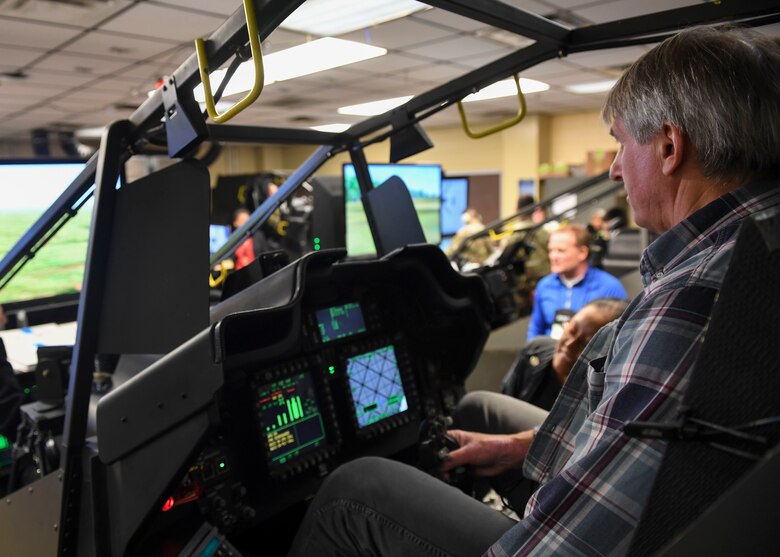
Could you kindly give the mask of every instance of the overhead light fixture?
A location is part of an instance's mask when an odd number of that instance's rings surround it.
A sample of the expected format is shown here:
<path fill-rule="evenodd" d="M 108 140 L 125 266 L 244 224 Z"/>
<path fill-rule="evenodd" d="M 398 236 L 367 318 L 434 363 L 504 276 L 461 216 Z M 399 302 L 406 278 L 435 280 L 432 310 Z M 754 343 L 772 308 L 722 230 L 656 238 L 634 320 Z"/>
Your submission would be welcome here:
<path fill-rule="evenodd" d="M 268 85 L 275 82 L 288 80 L 343 66 L 381 56 L 387 53 L 386 49 L 362 43 L 330 37 L 326 37 L 263 56 L 264 76 L 264 84 Z M 254 83 L 254 67 L 250 60 L 239 65 L 223 93 L 223 97 L 250 91 Z M 217 90 L 226 72 L 223 68 L 210 74 L 212 89 Z M 200 102 L 205 101 L 202 82 L 194 88 L 195 99 Z"/>
<path fill-rule="evenodd" d="M 374 101 L 370 102 L 347 106 L 342 107 L 337 109 L 338 114 L 342 114 L 362 116 L 370 116 L 382 114 L 405 103 L 414 96 L 405 96 Z"/>
<path fill-rule="evenodd" d="M 608 80 L 593 82 L 583 83 L 565 86 L 565 89 L 570 92 L 578 94 L 589 94 L 610 91 L 617 81 L 617 79 L 611 79 L 613 80 Z"/>
<path fill-rule="evenodd" d="M 307 0 L 284 21 L 280 24 L 282 28 L 321 36 L 338 35 L 361 29 L 403 17 L 422 10 L 430 9 L 430 6 L 411 0 L 361 0 L 357 2 L 353 0 Z"/>
<path fill-rule="evenodd" d="M 312 126 L 309 128 L 318 131 L 336 133 L 340 133 L 350 128 L 351 126 L 350 124 L 338 123 L 329 124 L 316 126 Z"/>
<path fill-rule="evenodd" d="M 474 102 L 517 95 L 517 87 L 513 79 L 509 79 L 496 82 L 475 93 L 469 95 L 463 99 L 463 102 Z M 520 83 L 521 91 L 526 94 L 545 91 L 551 88 L 549 84 L 529 78 L 520 78 Z"/>
<path fill-rule="evenodd" d="M 215 108 L 218 113 L 222 113 L 229 109 L 233 106 L 233 103 L 228 101 L 219 101 L 215 104 Z M 206 102 L 199 102 L 199 105 L 202 113 L 206 111 Z"/>

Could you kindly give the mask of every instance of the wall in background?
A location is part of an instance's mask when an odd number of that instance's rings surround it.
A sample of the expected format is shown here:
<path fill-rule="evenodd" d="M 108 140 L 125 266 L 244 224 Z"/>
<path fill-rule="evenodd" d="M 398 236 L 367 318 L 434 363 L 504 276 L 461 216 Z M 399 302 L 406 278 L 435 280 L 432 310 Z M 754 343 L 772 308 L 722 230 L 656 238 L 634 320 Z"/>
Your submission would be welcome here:
<path fill-rule="evenodd" d="M 578 164 L 586 162 L 587 152 L 597 150 L 614 151 L 618 150 L 618 143 L 609 133 L 607 126 L 602 122 L 599 110 L 556 115 L 550 118 L 549 143 L 549 157 L 545 162 Z"/>
<path fill-rule="evenodd" d="M 432 148 L 402 162 L 441 164 L 446 173 L 455 174 L 493 173 L 501 175 L 501 215 L 506 216 L 514 212 L 518 191 L 518 181 L 522 179 L 534 179 L 538 187 L 538 166 L 545 162 L 562 162 L 579 165 L 586 161 L 588 150 L 617 150 L 617 144 L 601 121 L 599 111 L 582 112 L 554 115 L 530 115 L 518 125 L 488 137 L 477 140 L 468 138 L 460 127 L 438 128 L 426 130 L 434 144 Z M 243 144 L 225 145 L 220 157 L 210 166 L 212 187 L 218 175 L 247 174 L 256 172 L 294 170 L 316 149 L 312 146 L 250 146 Z M 0 144 L 0 158 L 19 158 L 32 156 L 32 148 L 26 143 Z M 366 156 L 369 162 L 387 162 L 389 157 L 389 141 L 367 147 Z M 317 173 L 328 175 L 340 175 L 342 163 L 349 162 L 348 154 L 342 153 L 327 162 Z"/>

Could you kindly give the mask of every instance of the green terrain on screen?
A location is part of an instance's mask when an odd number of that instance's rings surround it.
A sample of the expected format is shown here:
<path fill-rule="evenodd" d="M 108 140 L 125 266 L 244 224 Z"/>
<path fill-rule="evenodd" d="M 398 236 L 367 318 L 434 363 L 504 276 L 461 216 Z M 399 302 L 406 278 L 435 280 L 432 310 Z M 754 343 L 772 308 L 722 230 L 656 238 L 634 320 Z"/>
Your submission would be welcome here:
<path fill-rule="evenodd" d="M 80 291 L 83 275 L 91 218 L 91 211 L 82 210 L 67 222 L 63 227 L 21 270 L 0 292 L 0 303 L 40 298 Z M 5 255 L 31 226 L 40 215 L 38 211 L 13 210 L 15 211 L 0 211 L 0 254 Z"/>

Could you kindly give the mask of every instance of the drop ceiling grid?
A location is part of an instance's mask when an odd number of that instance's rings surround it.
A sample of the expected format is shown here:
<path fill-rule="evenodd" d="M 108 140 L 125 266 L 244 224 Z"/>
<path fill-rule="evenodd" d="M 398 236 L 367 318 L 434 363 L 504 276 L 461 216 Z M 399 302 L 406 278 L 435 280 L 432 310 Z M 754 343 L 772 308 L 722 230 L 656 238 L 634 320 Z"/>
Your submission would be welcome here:
<path fill-rule="evenodd" d="M 26 117 L 24 109 L 29 107 L 31 123 L 59 112 L 61 117 L 51 122 L 72 122 L 75 128 L 87 123 L 85 117 L 102 125 L 118 114 L 130 114 L 128 109 L 109 108 L 125 104 L 140 105 L 158 77 L 172 72 L 193 53 L 192 39 L 209 34 L 240 6 L 238 0 L 116 0 L 87 9 L 58 5 L 58 10 L 41 10 L 43 3 L 32 0 L 9 16 L 9 10 L 0 7 L 0 71 L 14 71 L 40 59 L 27 70 L 31 77 L 27 83 L 0 76 L 0 112 L 13 119 L 16 131 Z M 435 7 L 400 20 L 344 35 L 390 48 L 388 56 L 268 87 L 265 102 L 275 103 L 287 95 L 311 101 L 306 107 L 276 107 L 258 110 L 281 126 L 294 125 L 288 121 L 304 113 L 323 122 L 362 118 L 337 115 L 337 106 L 388 97 L 420 92 L 460 76 L 469 70 L 514 51 L 500 43 L 474 34 L 489 28 L 484 24 Z M 600 106 L 604 95 L 573 95 L 562 88 L 568 84 L 607 78 L 615 73 L 612 67 L 628 64 L 648 47 L 578 54 L 532 67 L 521 74 L 551 83 L 551 90 L 536 98 L 529 96 L 529 111 L 580 110 Z M 610 21 L 652 11 L 699 3 L 697 0 L 503 0 L 507 3 L 546 16 L 560 10 L 571 11 L 575 17 L 592 22 Z M 306 41 L 305 35 L 277 28 L 265 43 L 267 53 Z M 506 110 L 501 102 L 486 102 L 475 114 Z M 457 121 L 457 112 L 448 110 L 427 122 Z M 0 137 L 12 137 L 11 126 L 0 126 Z M 93 112 L 81 112 L 81 106 L 96 103 Z M 67 95 L 68 102 L 57 104 L 58 95 Z M 76 68 L 92 68 L 91 72 L 79 73 Z"/>

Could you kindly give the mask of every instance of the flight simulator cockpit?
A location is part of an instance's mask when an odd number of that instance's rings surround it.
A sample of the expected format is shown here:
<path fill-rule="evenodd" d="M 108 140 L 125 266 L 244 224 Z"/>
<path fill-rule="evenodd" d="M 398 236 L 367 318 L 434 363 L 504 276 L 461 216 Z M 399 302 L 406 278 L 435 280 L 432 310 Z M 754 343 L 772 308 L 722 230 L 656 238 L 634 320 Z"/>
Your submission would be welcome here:
<path fill-rule="evenodd" d="M 221 532 L 244 532 L 276 516 L 314 493 L 320 480 L 341 463 L 365 455 L 393 456 L 415 463 L 422 422 L 450 413 L 464 390 L 464 382 L 488 336 L 491 305 L 482 279 L 455 272 L 437 247 L 421 245 L 400 249 L 376 261 L 343 261 L 343 250 L 313 252 L 211 309 L 211 326 L 101 399 L 96 412 L 100 462 L 105 465 L 108 490 L 92 495 L 100 498 L 113 529 L 147 521 L 172 521 L 174 515 L 202 515 Z M 159 543 L 130 530 L 114 532 L 110 542 L 140 548 Z"/>
<path fill-rule="evenodd" d="M 252 102 L 248 97 L 227 113 L 215 113 L 228 79 L 211 93 L 207 74 L 228 63 L 227 75 L 248 59 L 262 69 L 257 40 L 262 41 L 305 0 L 246 0 L 130 117 L 107 125 L 98 151 L 71 184 L 0 262 L 1 289 L 92 195 L 94 202 L 83 283 L 79 296 L 76 340 L 71 350 L 52 351 L 36 372 L 58 382 L 59 405 L 41 401 L 25 406 L 7 493 L 0 505 L 0 552 L 23 556 L 144 556 L 285 555 L 309 500 L 336 467 L 363 456 L 387 457 L 425 468 L 442 457 L 432 439 L 465 393 L 465 382 L 480 357 L 491 329 L 516 317 L 505 267 L 486 273 L 461 273 L 436 245 L 427 244 L 411 193 L 396 175 L 374 184 L 364 149 L 387 140 L 392 164 L 432 147 L 420 123 L 458 103 L 465 132 L 476 139 L 519 123 L 526 112 L 518 72 L 575 53 L 656 42 L 683 26 L 733 20 L 758 25 L 776 22 L 778 8 L 771 2 L 746 3 L 716 2 L 573 29 L 497 0 L 434 0 L 429 5 L 527 39 L 532 43 L 414 97 L 398 107 L 337 132 L 221 124 Z M 347 154 L 357 183 L 354 205 L 364 211 L 376 256 L 352 257 L 343 249 L 320 249 L 318 237 L 311 252 L 289 258 L 278 252 L 266 252 L 228 278 L 216 297 L 205 279 L 223 265 L 329 158 Z M 209 247 L 211 184 L 208 167 L 196 154 L 206 141 L 314 146 L 310 155 L 273 193 L 259 201 L 246 222 Z M 522 111 L 512 121 L 481 133 L 470 131 L 460 101 L 498 80 L 514 76 Z M 136 180 L 127 181 L 123 170 L 129 159 L 162 150 L 175 162 Z M 203 81 L 207 113 L 197 103 L 193 91 Z"/>

